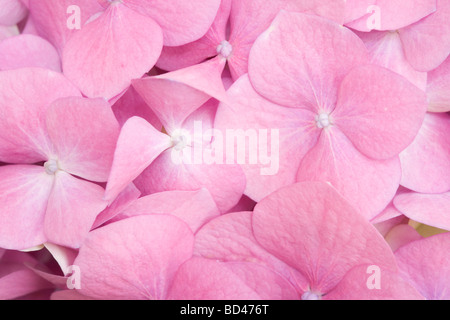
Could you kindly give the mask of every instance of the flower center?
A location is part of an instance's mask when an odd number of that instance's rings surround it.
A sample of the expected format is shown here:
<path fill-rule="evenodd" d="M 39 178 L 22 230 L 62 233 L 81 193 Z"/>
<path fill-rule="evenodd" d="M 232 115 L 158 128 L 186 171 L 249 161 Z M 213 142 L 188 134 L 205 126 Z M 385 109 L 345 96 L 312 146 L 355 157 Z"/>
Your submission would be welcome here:
<path fill-rule="evenodd" d="M 54 175 L 59 169 L 58 165 L 57 160 L 51 159 L 44 163 L 45 172 L 49 175 Z"/>
<path fill-rule="evenodd" d="M 325 113 L 319 113 L 315 118 L 316 124 L 318 128 L 323 129 L 321 128 L 326 128 L 330 126 L 332 124 L 330 119 L 329 114 Z"/>
<path fill-rule="evenodd" d="M 171 136 L 171 139 L 172 145 L 175 150 L 179 151 L 185 148 L 185 147 L 189 145 L 190 141 L 189 136 L 182 131 L 181 130 L 176 132 Z"/>
<path fill-rule="evenodd" d="M 318 293 L 310 291 L 306 291 L 302 296 L 301 299 L 304 300 L 321 300 L 322 295 Z"/>
<path fill-rule="evenodd" d="M 225 58 L 227 58 L 231 55 L 233 48 L 231 44 L 228 41 L 224 40 L 217 46 L 217 48 L 216 49 L 217 53 L 221 55 Z"/>

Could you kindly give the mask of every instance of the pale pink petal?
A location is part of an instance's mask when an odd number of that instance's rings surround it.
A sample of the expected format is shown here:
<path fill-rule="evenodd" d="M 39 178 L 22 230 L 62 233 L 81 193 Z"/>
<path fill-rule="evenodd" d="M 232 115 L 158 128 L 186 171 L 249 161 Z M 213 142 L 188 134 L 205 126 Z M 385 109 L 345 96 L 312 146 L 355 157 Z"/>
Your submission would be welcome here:
<path fill-rule="evenodd" d="M 30 0 L 29 7 L 31 12 L 30 17 L 33 21 L 34 26 L 39 35 L 46 39 L 54 45 L 61 55 L 66 43 L 69 38 L 79 30 L 74 27 L 77 18 L 80 18 L 80 29 L 90 19 L 92 15 L 102 11 L 103 9 L 96 1 L 88 0 Z M 78 9 L 80 15 L 77 17 Z"/>
<path fill-rule="evenodd" d="M 200 63 L 209 58 L 218 55 L 217 48 L 222 41 L 226 39 L 226 35 L 227 25 L 231 7 L 231 0 L 222 0 L 217 14 L 213 23 L 207 33 L 201 38 L 193 42 L 180 46 L 171 47 L 165 46 L 162 51 L 161 55 L 156 65 L 163 70 L 171 71 L 183 68 Z"/>
<path fill-rule="evenodd" d="M 339 129 L 333 128 L 328 132 L 322 132 L 318 143 L 303 159 L 299 168 L 297 176 L 297 181 L 328 181 L 344 196 L 357 211 L 369 220 L 377 216 L 387 206 L 394 196 L 398 188 L 401 177 L 400 161 L 397 157 L 387 160 L 375 160 L 368 158 L 355 149 L 351 143 Z"/>
<path fill-rule="evenodd" d="M 305 275 L 310 280 L 310 289 L 322 293 L 326 293 L 336 286 L 350 269 L 360 264 L 374 264 L 389 270 L 396 270 L 395 259 L 389 247 L 377 230 L 343 199 L 335 189 L 325 182 L 304 182 L 280 189 L 258 203 L 254 210 L 253 221 L 253 229 L 255 237 L 260 244 L 271 253 Z"/>
<path fill-rule="evenodd" d="M 138 117 L 132 117 L 126 122 L 122 128 L 119 136 L 109 179 L 107 184 L 105 198 L 107 201 L 112 202 L 120 192 L 140 174 L 145 169 L 165 150 L 171 147 L 172 143 L 169 136 L 158 131 L 151 125 L 143 119 Z"/>
<path fill-rule="evenodd" d="M 0 183 L 0 214 L 2 223 L 0 225 L 0 247 L 20 250 L 29 248 L 41 244 L 47 240 L 43 232 L 44 222 L 44 218 L 48 200 L 53 184 L 53 177 L 47 174 L 43 166 L 19 165 L 10 166 L 0 166 L 0 173 L 1 178 Z"/>
<path fill-rule="evenodd" d="M 345 25 L 361 31 L 382 30 L 396 30 L 410 25 L 422 19 L 436 11 L 436 0 L 405 0 L 401 1 L 383 0 L 375 0 L 365 8 L 365 15 L 361 18 Z"/>
<path fill-rule="evenodd" d="M 450 18 L 450 2 L 446 0 L 437 0 L 437 11 L 416 23 L 413 24 L 399 30 L 406 57 L 412 66 L 419 71 L 430 71 L 438 67 L 450 54 L 450 25 L 448 22 Z"/>
<path fill-rule="evenodd" d="M 116 222 L 92 231 L 82 247 L 75 263 L 79 267 L 82 274 L 81 294 L 98 299 L 165 299 L 176 272 L 181 264 L 192 256 L 193 235 L 187 225 L 177 218 L 166 215 L 144 215 L 130 218 Z"/>
<path fill-rule="evenodd" d="M 104 182 L 108 179 L 118 136 L 120 130 L 119 125 L 108 103 L 102 99 L 72 98 L 65 98 L 54 101 L 48 109 L 46 118 L 46 122 L 50 138 L 54 146 L 60 168 L 70 173 L 92 181 Z"/>
<path fill-rule="evenodd" d="M 397 210 L 393 203 L 393 201 L 391 201 L 381 213 L 371 220 L 372 223 L 376 225 L 403 215 L 400 211 Z M 397 191 L 396 196 L 404 193 L 410 191 L 402 186 L 401 185 Z"/>
<path fill-rule="evenodd" d="M 363 40 L 371 56 L 371 63 L 376 64 L 391 70 L 401 75 L 417 86 L 419 88 L 425 91 L 427 86 L 427 73 L 415 70 L 406 59 L 400 37 L 398 32 L 385 32 L 374 31 L 370 32 L 360 32 L 356 34 Z"/>
<path fill-rule="evenodd" d="M 215 163 L 209 164 L 197 164 L 193 163 L 189 164 L 183 163 L 179 164 L 174 161 L 172 153 L 174 148 L 165 151 L 157 158 L 151 164 L 135 181 L 138 188 L 146 195 L 153 193 L 173 190 L 188 191 L 193 191 L 202 188 L 206 188 L 211 194 L 221 213 L 226 212 L 237 204 L 243 193 L 245 188 L 245 176 L 240 166 L 238 165 L 219 164 Z M 194 150 L 189 153 L 194 153 Z"/>
<path fill-rule="evenodd" d="M 449 300 L 450 298 L 450 266 L 450 257 L 448 253 L 450 252 L 450 233 L 443 233 L 426 238 L 422 240 L 412 242 L 398 249 L 395 254 L 399 268 L 404 273 L 406 278 L 411 281 L 412 285 L 426 298 L 430 300 Z"/>
<path fill-rule="evenodd" d="M 421 128 L 412 144 L 401 153 L 400 157 L 402 168 L 402 177 L 401 182 L 402 186 L 415 191 L 423 193 L 442 193 L 450 190 L 450 136 L 448 133 L 450 129 L 450 115 L 443 113 L 439 114 L 433 113 L 427 113 Z"/>
<path fill-rule="evenodd" d="M 121 219 L 137 215 L 150 214 L 171 214 L 186 222 L 194 233 L 203 225 L 211 219 L 220 215 L 220 213 L 214 201 L 209 192 L 205 189 L 201 189 L 196 191 L 171 191 L 156 193 L 142 197 L 128 206 L 117 219 Z"/>
<path fill-rule="evenodd" d="M 80 96 L 79 91 L 62 75 L 53 71 L 39 68 L 25 68 L 0 72 L 0 161 L 12 163 L 33 163 L 47 160 L 49 154 L 52 150 L 45 128 L 45 113 L 50 103 L 59 98 L 69 96 Z"/>
<path fill-rule="evenodd" d="M 140 78 L 154 66 L 162 49 L 162 33 L 160 28 L 152 19 L 139 14 L 117 1 L 112 4 L 101 16 L 86 25 L 71 37 L 64 48 L 62 56 L 64 74 L 79 87 L 85 95 L 92 98 L 96 97 L 111 98 L 118 94 L 130 85 L 132 79 Z"/>
<path fill-rule="evenodd" d="M 422 239 L 422 236 L 413 227 L 408 224 L 399 224 L 391 229 L 385 237 L 386 242 L 387 241 L 391 248 L 394 253 L 398 248 L 399 248 L 413 241 Z"/>
<path fill-rule="evenodd" d="M 380 268 L 379 266 L 362 265 L 354 268 L 348 272 L 340 283 L 330 292 L 323 298 L 326 300 L 424 300 L 424 298 L 414 287 L 401 277 L 399 273 Z M 379 287 L 374 287 L 370 278 L 373 273 L 373 270 L 379 271 L 380 278 Z M 379 269 L 370 269 L 372 268 L 379 268 Z"/>
<path fill-rule="evenodd" d="M 61 62 L 57 51 L 49 42 L 44 39 L 34 35 L 22 34 L 22 35 L 6 39 L 0 43 L 0 55 L 2 58 L 0 61 L 0 70 L 5 70 L 16 69 L 26 67 L 40 67 L 52 70 L 57 72 L 61 72 Z"/>
<path fill-rule="evenodd" d="M 56 244 L 73 248 L 78 248 L 84 240 L 91 228 L 97 215 L 106 207 L 107 203 L 102 200 L 104 193 L 104 189 L 96 184 L 76 178 L 67 173 L 59 170 L 55 175 L 55 182 L 48 203 L 47 212 L 45 218 L 45 233 L 49 242 Z"/>
<path fill-rule="evenodd" d="M 422 124 L 427 108 L 426 96 L 424 92 L 393 72 L 377 66 L 370 65 L 355 68 L 346 76 L 340 87 L 337 105 L 335 110 L 331 115 L 332 121 L 349 139 L 358 150 L 369 157 L 376 159 L 389 159 L 397 155 L 413 142 Z"/>
<path fill-rule="evenodd" d="M 11 26 L 16 24 L 26 17 L 28 11 L 25 5 L 19 0 L 0 0 L 0 25 L 7 26 Z"/>
<path fill-rule="evenodd" d="M 182 124 L 190 114 L 201 106 L 212 97 L 222 101 L 226 99 L 225 89 L 221 79 L 221 75 L 225 62 L 221 59 L 215 58 L 215 59 L 193 66 L 154 77 L 149 77 L 133 81 L 133 86 L 140 95 L 157 116 L 162 123 L 166 131 L 170 134 L 175 130 L 180 128 Z"/>
<path fill-rule="evenodd" d="M 225 157 L 229 157 L 232 162 L 241 164 L 247 179 L 245 194 L 254 200 L 258 201 L 272 192 L 284 186 L 294 183 L 301 160 L 317 141 L 320 132 L 316 127 L 314 118 L 315 114 L 308 110 L 293 108 L 286 108 L 275 104 L 265 99 L 254 90 L 246 74 L 235 82 L 235 83 L 227 92 L 229 102 L 220 104 L 215 118 L 214 129 L 220 132 L 223 137 L 223 147 L 226 152 Z M 238 135 L 252 137 L 254 141 L 252 145 L 244 145 L 245 141 L 240 141 L 233 136 Z M 239 160 L 239 153 L 237 151 L 232 158 L 231 149 L 234 145 L 238 150 L 245 152 L 243 160 Z M 256 157 L 255 160 L 250 161 L 250 157 Z M 231 138 L 227 138 L 227 132 Z"/>
<path fill-rule="evenodd" d="M 192 258 L 181 266 L 174 279 L 174 283 L 171 288 L 168 299 L 177 300 L 288 300 L 299 299 L 298 294 L 294 288 L 283 278 L 274 272 L 257 264 L 242 262 L 222 262 L 200 258 Z"/>
<path fill-rule="evenodd" d="M 257 92 L 275 103 L 293 107 L 301 107 L 316 111 L 320 110 L 331 111 L 334 107 L 337 97 L 337 89 L 344 76 L 355 66 L 369 61 L 368 53 L 363 43 L 354 33 L 338 24 L 322 18 L 306 14 L 281 11 L 267 30 L 259 36 L 251 50 L 249 60 L 249 73 L 250 79 Z"/>
<path fill-rule="evenodd" d="M 394 204 L 396 208 L 409 218 L 415 221 L 438 228 L 450 231 L 450 192 L 439 194 L 424 194 L 412 192 L 408 192 L 397 196 L 394 199 Z"/>
<path fill-rule="evenodd" d="M 439 67 L 435 69 L 428 73 L 428 84 L 426 89 L 429 103 L 428 107 L 428 111 L 433 112 L 446 112 L 450 111 L 450 58 L 447 58 Z"/>
<path fill-rule="evenodd" d="M 212 24 L 220 6 L 220 0 L 193 0 L 189 1 L 171 0 L 121 0 L 124 4 L 133 9 L 152 18 L 161 26 L 164 36 L 164 45 L 171 46 L 179 46 L 196 40 L 202 37 L 208 30 Z"/>

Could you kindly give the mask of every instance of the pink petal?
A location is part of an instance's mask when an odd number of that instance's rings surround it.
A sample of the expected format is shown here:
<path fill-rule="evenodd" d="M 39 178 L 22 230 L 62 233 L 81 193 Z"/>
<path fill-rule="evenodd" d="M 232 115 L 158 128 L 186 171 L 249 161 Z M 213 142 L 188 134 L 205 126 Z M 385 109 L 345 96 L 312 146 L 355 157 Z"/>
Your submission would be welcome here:
<path fill-rule="evenodd" d="M 171 287 L 168 299 L 177 300 L 287 300 L 298 299 L 298 294 L 292 286 L 283 278 L 269 269 L 253 263 L 233 262 L 226 263 L 202 258 L 192 258 L 182 265 L 176 275 L 173 286 Z"/>
<path fill-rule="evenodd" d="M 330 182 L 357 211 L 369 220 L 375 217 L 387 206 L 394 196 L 399 186 L 401 175 L 400 163 L 398 157 L 383 161 L 367 158 L 354 148 L 350 141 L 336 128 L 332 128 L 331 132 L 322 132 L 318 143 L 303 159 L 298 171 L 297 177 L 297 181 L 325 181 Z M 366 183 L 370 180 L 370 184 Z"/>
<path fill-rule="evenodd" d="M 249 76 L 255 90 L 268 99 L 279 104 L 294 107 L 301 107 L 316 111 L 320 110 L 331 111 L 334 107 L 337 97 L 337 89 L 344 76 L 355 66 L 368 61 L 368 54 L 361 40 L 350 30 L 322 18 L 304 14 L 281 11 L 267 30 L 259 36 L 252 48 L 249 59 Z M 292 33 L 288 30 L 298 30 Z"/>
<path fill-rule="evenodd" d="M 147 104 L 159 118 L 167 132 L 171 134 L 175 129 L 179 129 L 182 124 L 190 114 L 201 106 L 212 97 L 222 101 L 226 99 L 225 89 L 221 79 L 221 75 L 224 65 L 224 61 L 217 58 L 216 59 L 183 69 L 157 76 L 145 78 L 133 81 L 133 86 L 142 97 Z"/>
<path fill-rule="evenodd" d="M 52 293 L 50 300 L 71 300 L 69 301 L 76 300 L 95 300 L 81 294 L 76 290 L 59 290 L 61 291 L 56 291 Z"/>
<path fill-rule="evenodd" d="M 12 163 L 34 163 L 47 160 L 52 148 L 49 142 L 45 127 L 45 114 L 49 104 L 59 98 L 69 96 L 80 96 L 79 91 L 61 74 L 48 70 L 37 68 L 26 68 L 22 69 L 4 71 L 0 72 L 0 114 L 3 114 L 0 118 L 0 161 Z"/>
<path fill-rule="evenodd" d="M 153 193 L 173 190 L 188 191 L 192 191 L 204 188 L 210 192 L 221 213 L 226 212 L 237 204 L 243 193 L 245 188 L 245 177 L 240 165 L 216 164 L 217 163 L 208 164 L 187 164 L 183 163 L 179 164 L 175 163 L 172 158 L 172 149 L 165 151 L 157 158 L 151 164 L 139 177 L 135 182 L 138 188 L 146 195 Z"/>
<path fill-rule="evenodd" d="M 227 131 L 238 134 L 237 130 L 256 135 L 258 146 L 256 150 L 257 162 L 253 163 L 249 160 L 251 150 L 248 144 L 245 150 L 245 161 L 238 162 L 237 151 L 232 160 L 236 163 L 241 164 L 247 179 L 245 194 L 254 200 L 258 201 L 279 188 L 294 183 L 301 160 L 315 144 L 319 136 L 319 130 L 315 130 L 314 114 L 308 110 L 293 108 L 286 108 L 275 104 L 265 99 L 254 90 L 247 76 L 243 76 L 235 82 L 235 84 L 227 91 L 229 102 L 220 104 L 215 118 L 214 129 L 220 131 L 225 140 Z M 231 145 L 236 145 L 237 150 L 242 149 L 237 140 L 232 144 L 227 140 L 224 144 L 224 151 Z M 231 157 L 229 150 L 225 156 Z M 268 152 L 262 151 L 265 146 Z M 266 137 L 267 142 L 263 143 Z"/>
<path fill-rule="evenodd" d="M 81 249 L 75 263 L 81 269 L 83 282 L 79 293 L 93 298 L 102 299 L 165 299 L 168 291 L 176 272 L 181 264 L 192 256 L 193 234 L 185 223 L 174 217 L 166 215 L 145 215 L 122 220 L 108 225 L 91 232 Z"/>
<path fill-rule="evenodd" d="M 90 19 L 92 15 L 102 11 L 103 9 L 96 1 L 88 0 L 59 0 L 55 2 L 54 0 L 32 0 L 29 5 L 30 11 L 30 17 L 33 21 L 34 26 L 39 35 L 51 42 L 57 49 L 60 54 L 61 54 L 66 43 L 71 36 L 79 31 L 77 29 L 73 29 L 68 27 L 69 22 L 74 13 L 72 10 L 69 14 L 68 9 L 74 5 L 78 6 L 80 9 L 80 27 L 83 27 L 86 22 Z"/>
<path fill-rule="evenodd" d="M 120 129 L 117 121 L 108 103 L 102 99 L 70 98 L 56 100 L 49 108 L 47 112 L 46 122 L 50 138 L 55 148 L 60 168 L 70 173 L 92 181 L 104 182 L 108 179 L 118 136 Z"/>
<path fill-rule="evenodd" d="M 6 39 L 0 43 L 0 55 L 2 58 L 0 61 L 0 70 L 5 70 L 16 69 L 26 67 L 40 67 L 52 70 L 57 72 L 61 72 L 61 62 L 57 51 L 49 42 L 42 38 L 32 35 L 21 34 L 22 35 Z"/>
<path fill-rule="evenodd" d="M 362 265 L 354 268 L 346 274 L 342 281 L 329 293 L 323 298 L 327 300 L 424 300 L 424 297 L 412 286 L 397 273 L 391 272 L 390 270 L 380 269 L 380 288 L 370 288 L 367 284 L 372 273 L 369 265 Z"/>
<path fill-rule="evenodd" d="M 201 189 L 196 191 L 171 191 L 156 193 L 142 197 L 126 208 L 118 218 L 121 219 L 137 215 L 148 214 L 171 214 L 186 222 L 194 233 L 204 224 L 213 218 L 219 216 L 220 213 L 214 201 L 209 192 L 205 189 Z"/>
<path fill-rule="evenodd" d="M 194 255 L 210 259 L 224 261 L 247 262 L 257 263 L 275 271 L 293 283 L 300 282 L 305 289 L 307 286 L 307 281 L 297 274 L 296 270 L 291 267 L 268 252 L 258 243 L 253 234 L 252 223 L 252 212 L 234 212 L 214 219 L 209 222 L 198 231 L 195 238 L 194 251 Z"/>
<path fill-rule="evenodd" d="M 373 31 L 371 32 L 361 32 L 357 33 L 364 42 L 371 56 L 371 63 L 376 64 L 391 70 L 401 75 L 424 91 L 426 90 L 427 82 L 427 72 L 420 72 L 414 69 L 406 59 L 399 33 L 397 32 L 383 32 Z"/>
<path fill-rule="evenodd" d="M 402 167 L 402 178 L 401 182 L 402 186 L 421 193 L 442 193 L 450 190 L 450 136 L 447 134 L 450 129 L 450 116 L 446 114 L 439 114 L 427 113 L 421 128 L 412 144 L 400 154 L 400 158 Z"/>
<path fill-rule="evenodd" d="M 351 23 L 345 24 L 350 27 L 361 31 L 382 30 L 396 30 L 412 24 L 422 19 L 436 11 L 436 0 L 415 0 L 401 1 L 381 0 L 372 1 L 372 5 L 365 8 L 367 14 L 361 18 Z M 375 14 L 379 14 L 379 20 L 377 24 L 371 24 L 371 20 L 378 18 Z"/>
<path fill-rule="evenodd" d="M 162 125 L 160 121 L 153 111 L 149 108 L 145 102 L 141 97 L 136 91 L 132 85 L 124 94 L 118 101 L 113 104 L 112 109 L 121 127 L 122 127 L 127 120 L 133 116 L 137 116 L 142 118 L 146 120 L 151 124 L 158 130 L 162 130 Z"/>
<path fill-rule="evenodd" d="M 338 102 L 335 111 L 331 114 L 332 120 L 352 142 L 357 149 L 369 157 L 376 159 L 387 159 L 396 156 L 412 142 L 420 129 L 427 109 L 426 95 L 419 89 L 392 71 L 376 66 L 369 65 L 353 69 L 345 78 L 340 86 Z"/>
<path fill-rule="evenodd" d="M 433 112 L 446 112 L 450 111 L 450 58 L 447 58 L 439 67 L 435 69 L 428 73 L 428 85 L 426 89 L 429 103 L 428 107 L 428 111 Z"/>
<path fill-rule="evenodd" d="M 47 240 L 43 232 L 44 222 L 44 218 L 48 200 L 53 184 L 53 177 L 47 174 L 42 166 L 20 165 L 0 166 L 0 175 L 2 178 L 0 184 L 0 201 L 1 205 L 0 214 L 2 223 L 0 225 L 0 247 L 20 250 L 29 248 L 41 244 Z"/>
<path fill-rule="evenodd" d="M 437 11 L 416 23 L 400 30 L 400 37 L 402 41 L 406 57 L 412 66 L 419 71 L 430 71 L 438 67 L 450 54 L 450 25 L 448 22 L 450 18 L 450 2 L 443 0 L 437 0 Z"/>
<path fill-rule="evenodd" d="M 51 288 L 52 286 L 51 284 L 43 279 L 33 271 L 23 266 L 21 269 L 11 273 L 1 278 L 0 279 L 0 300 L 10 300 L 15 299 L 40 290 Z"/>
<path fill-rule="evenodd" d="M 212 24 L 219 8 L 220 0 L 194 0 L 189 2 L 177 0 L 122 0 L 123 3 L 132 9 L 137 11 L 152 18 L 161 26 L 164 36 L 164 45 L 169 46 L 179 46 L 196 40 L 202 37 L 208 30 Z"/>
<path fill-rule="evenodd" d="M 449 211 L 450 205 L 450 192 L 439 194 L 422 194 L 413 192 L 409 192 L 396 196 L 394 199 L 394 203 L 395 207 L 409 218 L 418 222 L 441 229 L 450 230 L 450 215 Z"/>
<path fill-rule="evenodd" d="M 338 283 L 351 268 L 363 263 L 373 264 L 395 270 L 395 261 L 390 249 L 377 230 L 346 202 L 332 186 L 322 182 L 305 182 L 280 189 L 258 203 L 254 210 L 253 223 L 253 231 L 258 242 L 271 253 L 302 273 L 309 279 L 312 290 L 317 290 L 322 293 L 326 293 Z"/>
<path fill-rule="evenodd" d="M 80 32 L 75 33 L 66 44 L 62 57 L 64 74 L 79 87 L 84 94 L 89 97 L 102 97 L 108 99 L 113 97 L 125 89 L 131 84 L 131 80 L 142 76 L 153 67 L 161 52 L 162 46 L 162 34 L 158 25 L 151 19 L 131 10 L 120 2 L 114 2 L 101 16 L 84 26 Z"/>
<path fill-rule="evenodd" d="M 109 179 L 106 188 L 105 199 L 111 203 L 121 191 L 130 183 L 162 153 L 166 149 L 171 147 L 172 143 L 169 136 L 158 131 L 142 118 L 136 117 L 132 117 L 126 122 L 122 128 L 119 136 Z"/>
<path fill-rule="evenodd" d="M 16 24 L 26 17 L 27 13 L 27 9 L 20 0 L 1 0 L 0 3 L 1 10 L 0 13 L 0 25 L 7 26 L 11 26 Z"/>
<path fill-rule="evenodd" d="M 109 222 L 124 211 L 141 196 L 141 193 L 132 182 L 126 186 L 126 187 L 114 200 L 114 201 L 98 215 L 93 225 L 92 230 L 100 226 L 105 223 Z"/>
<path fill-rule="evenodd" d="M 429 237 L 419 241 L 415 241 L 398 249 L 395 254 L 399 268 L 423 296 L 430 300 L 437 300 L 439 299 L 446 300 L 450 299 L 450 270 L 448 267 L 450 264 L 450 257 L 447 252 L 450 252 L 450 233 L 444 233 Z"/>
<path fill-rule="evenodd" d="M 45 222 L 45 233 L 49 241 L 56 244 L 73 248 L 78 248 L 86 237 L 92 226 L 97 215 L 106 207 L 107 203 L 102 200 L 104 193 L 104 189 L 97 185 L 74 177 L 63 171 L 58 171 L 55 176 L 54 186 L 51 194 L 49 198 Z"/>
<path fill-rule="evenodd" d="M 231 5 L 232 0 L 222 0 L 217 14 L 213 23 L 207 33 L 201 38 L 193 42 L 191 42 L 181 46 L 165 46 L 157 63 L 158 67 L 164 70 L 172 71 L 194 65 L 202 62 L 209 58 L 217 55 L 217 47 L 222 41 L 226 39 L 226 35 L 227 25 L 230 13 Z"/>

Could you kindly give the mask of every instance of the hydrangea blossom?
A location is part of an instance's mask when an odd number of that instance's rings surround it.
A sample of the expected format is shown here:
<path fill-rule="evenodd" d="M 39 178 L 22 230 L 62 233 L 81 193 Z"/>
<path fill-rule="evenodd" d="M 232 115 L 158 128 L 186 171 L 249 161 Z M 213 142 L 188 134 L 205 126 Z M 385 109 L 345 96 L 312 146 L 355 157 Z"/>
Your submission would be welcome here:
<path fill-rule="evenodd" d="M 0 0 L 0 299 L 83 300 L 116 299 L 185 300 L 247 300 L 450 299 L 450 113 L 450 1 L 441 0 Z"/>

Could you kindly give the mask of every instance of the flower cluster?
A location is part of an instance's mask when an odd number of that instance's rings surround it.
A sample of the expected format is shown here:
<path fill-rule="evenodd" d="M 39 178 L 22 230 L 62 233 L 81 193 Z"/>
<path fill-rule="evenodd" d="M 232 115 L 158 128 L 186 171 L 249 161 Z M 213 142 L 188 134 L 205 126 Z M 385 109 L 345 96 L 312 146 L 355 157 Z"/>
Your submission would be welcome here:
<path fill-rule="evenodd" d="M 373 299 L 450 299 L 450 39 L 450 0 L 2 0 L 0 0 L 0 299 L 87 299 L 264 300 Z"/>

